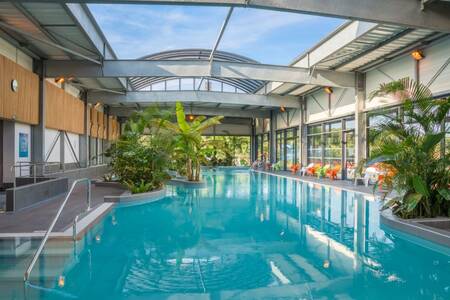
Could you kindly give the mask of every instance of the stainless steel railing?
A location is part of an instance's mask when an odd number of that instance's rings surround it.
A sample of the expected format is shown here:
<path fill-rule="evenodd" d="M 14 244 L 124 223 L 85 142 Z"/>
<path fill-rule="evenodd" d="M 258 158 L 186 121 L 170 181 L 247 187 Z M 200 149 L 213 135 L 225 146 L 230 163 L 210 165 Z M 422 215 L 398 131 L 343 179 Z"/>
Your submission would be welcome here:
<path fill-rule="evenodd" d="M 38 163 L 19 161 L 19 162 L 11 167 L 12 178 L 13 177 L 14 178 L 13 183 L 13 198 L 15 199 L 17 184 L 16 168 L 17 169 L 19 169 L 19 178 L 22 178 L 22 169 L 24 168 L 28 168 L 29 170 L 30 176 L 29 174 L 30 178 L 32 172 L 33 179 L 33 183 L 37 183 L 37 168 L 38 166 L 42 166 L 44 172 L 45 167 L 47 166 L 59 164 L 61 163 L 57 162 L 48 162 Z"/>
<path fill-rule="evenodd" d="M 28 282 L 30 274 L 34 267 L 50 235 L 64 208 L 70 197 L 73 192 L 76 185 L 82 182 L 87 182 L 87 210 L 91 210 L 91 180 L 87 178 L 82 178 L 84 179 L 79 179 L 74 181 L 62 204 L 60 206 L 55 216 L 45 234 L 29 265 L 24 274 L 24 283 Z M 77 217 L 74 219 L 78 219 L 78 215 Z M 76 232 L 74 236 L 75 239 Z M 76 230 L 76 225 L 75 228 Z"/>

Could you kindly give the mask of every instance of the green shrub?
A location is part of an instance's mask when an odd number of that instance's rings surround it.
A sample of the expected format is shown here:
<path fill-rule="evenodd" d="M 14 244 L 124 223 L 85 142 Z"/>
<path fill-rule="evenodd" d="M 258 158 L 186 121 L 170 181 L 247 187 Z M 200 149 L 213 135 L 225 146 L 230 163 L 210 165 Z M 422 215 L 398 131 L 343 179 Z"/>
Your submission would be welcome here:
<path fill-rule="evenodd" d="M 384 207 L 392 209 L 395 214 L 403 218 L 412 218 L 446 216 L 450 216 L 450 154 L 442 151 L 441 146 L 445 140 L 445 134 L 449 132 L 449 128 L 442 128 L 445 119 L 449 112 L 450 106 L 450 98 L 444 99 L 434 99 L 430 90 L 425 86 L 408 79 L 404 79 L 383 85 L 371 96 L 390 96 L 397 97 L 404 102 L 401 116 L 384 115 L 389 120 L 381 124 L 374 130 L 372 136 L 373 144 L 371 148 L 371 155 L 368 164 L 379 163 L 385 166 L 386 174 L 392 174 L 384 181 L 389 191 L 396 190 L 399 196 L 387 201 Z"/>

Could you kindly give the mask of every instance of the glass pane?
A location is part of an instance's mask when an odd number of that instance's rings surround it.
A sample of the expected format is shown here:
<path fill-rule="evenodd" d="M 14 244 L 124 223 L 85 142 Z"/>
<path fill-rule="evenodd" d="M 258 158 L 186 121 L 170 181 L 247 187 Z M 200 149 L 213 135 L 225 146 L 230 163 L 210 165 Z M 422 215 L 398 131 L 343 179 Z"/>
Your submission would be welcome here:
<path fill-rule="evenodd" d="M 307 152 L 308 162 L 321 162 L 322 158 L 322 136 L 320 135 L 315 135 L 313 136 L 309 136 L 307 140 Z"/>
<path fill-rule="evenodd" d="M 264 138 L 263 141 L 263 150 L 262 150 L 267 160 L 268 160 L 270 156 L 269 155 L 270 150 L 269 150 L 270 148 L 269 143 L 270 145 L 269 140 L 269 136 L 270 135 L 266 134 L 262 137 Z"/>
<path fill-rule="evenodd" d="M 321 133 L 322 131 L 322 125 L 320 124 L 321 125 L 308 126 L 308 134 L 314 134 Z"/>
<path fill-rule="evenodd" d="M 342 153 L 342 149 L 341 132 L 331 132 L 333 133 L 326 134 L 325 137 L 325 142 L 324 153 L 325 159 L 324 164 L 336 165 L 341 163 Z"/>
<path fill-rule="evenodd" d="M 181 90 L 193 90 L 194 88 L 194 79 L 192 78 L 181 78 Z"/>
<path fill-rule="evenodd" d="M 166 81 L 166 90 L 169 91 L 175 91 L 179 90 L 179 83 L 180 85 L 179 79 L 171 79 Z"/>
<path fill-rule="evenodd" d="M 355 120 L 353 119 L 348 119 L 346 120 L 345 121 L 345 128 L 348 129 L 355 129 Z"/>
<path fill-rule="evenodd" d="M 286 166 L 288 169 L 296 162 L 295 160 L 296 146 L 295 139 L 288 139 L 286 142 Z"/>

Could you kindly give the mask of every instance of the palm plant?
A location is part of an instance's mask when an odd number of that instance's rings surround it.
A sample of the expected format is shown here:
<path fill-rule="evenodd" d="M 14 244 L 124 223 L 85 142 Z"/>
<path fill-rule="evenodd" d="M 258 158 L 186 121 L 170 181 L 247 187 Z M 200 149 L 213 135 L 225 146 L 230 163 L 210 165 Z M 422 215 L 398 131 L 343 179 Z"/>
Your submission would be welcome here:
<path fill-rule="evenodd" d="M 377 126 L 371 133 L 371 139 L 373 143 L 368 164 L 380 163 L 393 178 L 384 181 L 389 191 L 396 190 L 398 195 L 385 203 L 384 208 L 391 208 L 395 214 L 403 218 L 450 216 L 450 155 L 440 150 L 440 145 L 449 129 L 444 127 L 444 120 L 450 109 L 450 98 L 444 99 L 434 99 L 430 90 L 425 86 L 407 78 L 381 85 L 369 98 L 391 96 L 403 101 L 402 114 L 397 116 L 383 114 L 387 121 Z"/>
<path fill-rule="evenodd" d="M 200 177 L 200 168 L 204 145 L 202 138 L 202 133 L 207 129 L 215 125 L 220 124 L 220 120 L 223 119 L 223 116 L 218 116 L 210 118 L 206 118 L 205 116 L 200 116 L 196 117 L 190 122 L 186 121 L 186 117 L 182 103 L 178 102 L 176 104 L 176 117 L 177 121 L 175 122 L 165 119 L 159 120 L 161 126 L 173 133 L 177 141 L 177 150 L 182 156 L 184 158 L 186 175 L 189 181 L 199 181 Z"/>

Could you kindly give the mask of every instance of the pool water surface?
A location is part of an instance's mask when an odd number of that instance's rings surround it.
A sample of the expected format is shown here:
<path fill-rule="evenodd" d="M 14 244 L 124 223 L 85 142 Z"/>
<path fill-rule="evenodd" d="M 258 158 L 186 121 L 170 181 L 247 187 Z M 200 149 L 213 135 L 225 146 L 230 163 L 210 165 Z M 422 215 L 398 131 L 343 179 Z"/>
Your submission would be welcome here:
<path fill-rule="evenodd" d="M 382 228 L 379 222 L 379 200 L 371 196 L 248 171 L 220 171 L 204 173 L 207 188 L 188 188 L 169 186 L 167 197 L 157 202 L 133 206 L 117 206 L 75 246 L 69 240 L 60 245 L 48 245 L 32 275 L 31 285 L 26 288 L 27 297 L 33 299 L 262 299 L 450 299 L 450 251 Z M 17 300 L 22 293 L 16 292 Z"/>

